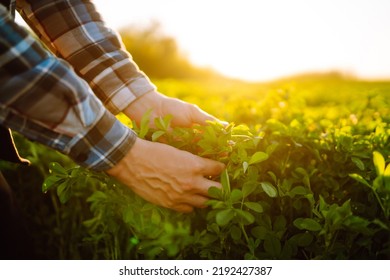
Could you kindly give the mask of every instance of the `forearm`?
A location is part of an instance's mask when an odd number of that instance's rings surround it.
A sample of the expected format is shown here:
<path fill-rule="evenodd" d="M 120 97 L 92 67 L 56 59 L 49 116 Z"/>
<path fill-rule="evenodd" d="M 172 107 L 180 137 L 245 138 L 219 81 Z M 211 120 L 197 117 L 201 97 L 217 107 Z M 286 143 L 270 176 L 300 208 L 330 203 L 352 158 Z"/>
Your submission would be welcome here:
<path fill-rule="evenodd" d="M 131 148 L 136 138 L 135 134 L 123 125 L 109 112 L 102 105 L 92 92 L 87 83 L 78 77 L 67 63 L 54 57 L 40 46 L 29 33 L 15 24 L 1 8 L 0 16 L 0 122 L 34 140 L 67 154 L 79 164 L 97 170 L 105 170 L 115 165 Z"/>
<path fill-rule="evenodd" d="M 120 37 L 106 26 L 91 1 L 69 1 L 59 0 L 55 1 L 35 0 L 23 0 L 18 2 L 18 9 L 22 16 L 52 52 L 68 61 L 74 68 L 78 75 L 88 82 L 93 91 L 108 109 L 114 114 L 120 112 L 136 99 L 146 93 L 156 88 L 139 69 L 123 46 Z"/>

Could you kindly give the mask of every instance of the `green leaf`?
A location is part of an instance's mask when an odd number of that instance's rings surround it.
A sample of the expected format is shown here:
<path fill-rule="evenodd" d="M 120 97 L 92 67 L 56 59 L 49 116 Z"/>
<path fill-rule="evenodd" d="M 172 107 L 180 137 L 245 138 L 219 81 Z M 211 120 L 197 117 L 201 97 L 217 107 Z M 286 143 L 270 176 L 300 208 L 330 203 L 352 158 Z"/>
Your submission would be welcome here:
<path fill-rule="evenodd" d="M 383 156 L 379 152 L 375 151 L 373 153 L 373 160 L 376 170 L 378 176 L 383 175 L 385 170 L 385 160 Z"/>
<path fill-rule="evenodd" d="M 251 234 L 257 239 L 264 240 L 268 231 L 266 227 L 264 226 L 258 226 L 254 227 L 251 231 Z"/>
<path fill-rule="evenodd" d="M 155 131 L 152 135 L 152 141 L 154 142 L 160 137 L 166 133 L 167 132 L 163 131 L 159 130 L 160 131 Z"/>
<path fill-rule="evenodd" d="M 306 187 L 310 188 L 310 177 L 306 170 L 304 168 L 300 167 L 299 167 L 295 169 L 295 172 L 303 176 L 303 182 Z"/>
<path fill-rule="evenodd" d="M 230 199 L 232 203 L 234 203 L 239 201 L 243 198 L 243 194 L 241 190 L 237 189 L 235 189 L 231 192 Z"/>
<path fill-rule="evenodd" d="M 66 176 L 68 175 L 66 169 L 63 168 L 59 163 L 55 162 L 51 162 L 49 165 L 49 172 L 58 175 L 62 175 L 62 177 Z"/>
<path fill-rule="evenodd" d="M 222 172 L 221 177 L 221 181 L 223 192 L 225 195 L 229 196 L 230 194 L 230 190 L 231 190 L 229 177 L 227 169 L 226 169 Z"/>
<path fill-rule="evenodd" d="M 161 220 L 161 216 L 156 209 L 154 209 L 152 210 L 151 223 L 152 223 L 156 225 L 160 224 Z"/>
<path fill-rule="evenodd" d="M 236 169 L 233 176 L 233 179 L 237 179 L 240 175 L 241 173 L 240 169 Z"/>
<path fill-rule="evenodd" d="M 228 224 L 234 217 L 234 210 L 232 209 L 224 209 L 226 210 L 219 211 L 216 215 L 216 221 L 219 226 L 224 226 Z"/>
<path fill-rule="evenodd" d="M 255 220 L 255 218 L 250 212 L 244 211 L 240 209 L 235 209 L 235 212 L 246 221 L 250 224 L 252 224 Z"/>
<path fill-rule="evenodd" d="M 322 228 L 322 227 L 318 222 L 313 219 L 309 218 L 297 218 L 293 223 L 296 227 L 302 230 L 316 231 L 320 231 Z"/>
<path fill-rule="evenodd" d="M 48 176 L 44 181 L 42 185 L 42 192 L 46 193 L 49 189 L 64 181 L 64 179 L 60 177 L 56 176 Z"/>
<path fill-rule="evenodd" d="M 266 173 L 272 178 L 275 183 L 277 182 L 277 177 L 273 172 L 269 171 Z"/>
<path fill-rule="evenodd" d="M 386 167 L 383 175 L 386 177 L 390 177 L 390 165 L 389 163 Z"/>
<path fill-rule="evenodd" d="M 281 251 L 281 244 L 278 238 L 270 234 L 269 233 L 266 237 L 266 238 L 264 241 L 264 250 L 269 254 L 272 256 L 276 257 L 280 255 Z"/>
<path fill-rule="evenodd" d="M 256 153 L 252 155 L 248 163 L 248 165 L 250 165 L 254 164 L 259 163 L 266 160 L 269 157 L 267 153 L 261 152 L 256 152 Z"/>
<path fill-rule="evenodd" d="M 73 168 L 70 173 L 70 177 L 73 178 L 80 178 L 81 175 L 82 177 L 80 168 L 76 167 L 78 168 Z"/>
<path fill-rule="evenodd" d="M 384 183 L 383 178 L 383 176 L 379 176 L 375 178 L 372 184 L 372 189 L 375 191 L 382 187 L 383 183 Z"/>
<path fill-rule="evenodd" d="M 244 205 L 250 209 L 258 213 L 263 213 L 264 211 L 264 210 L 261 204 L 260 203 L 252 202 L 245 202 Z"/>
<path fill-rule="evenodd" d="M 167 233 L 173 233 L 175 232 L 175 228 L 171 223 L 167 222 L 165 223 L 164 224 L 164 229 L 166 232 Z"/>
<path fill-rule="evenodd" d="M 297 172 L 297 173 L 302 175 L 303 177 L 308 176 L 308 175 L 307 171 L 303 168 L 302 167 L 298 167 L 293 171 Z"/>
<path fill-rule="evenodd" d="M 365 185 L 371 189 L 373 187 L 360 175 L 355 173 L 353 174 L 349 174 L 350 177 L 361 183 Z"/>
<path fill-rule="evenodd" d="M 302 186 L 299 186 L 295 187 L 290 191 L 288 193 L 289 196 L 293 198 L 294 197 L 297 195 L 304 195 L 308 194 L 308 189 Z"/>
<path fill-rule="evenodd" d="M 266 123 L 267 125 L 270 129 L 272 131 L 275 133 L 283 135 L 287 133 L 288 131 L 288 129 L 286 125 L 285 125 L 281 122 L 275 119 L 268 119 Z"/>
<path fill-rule="evenodd" d="M 261 182 L 261 186 L 264 191 L 265 192 L 266 192 L 268 196 L 273 198 L 277 196 L 277 191 L 275 187 L 269 182 Z"/>
<path fill-rule="evenodd" d="M 220 200 L 210 199 L 206 201 L 205 205 L 213 207 L 211 208 L 213 209 L 221 209 L 226 208 L 226 203 Z"/>
<path fill-rule="evenodd" d="M 233 240 L 240 240 L 241 238 L 242 233 L 239 227 L 235 225 L 230 228 L 230 234 Z"/>
<path fill-rule="evenodd" d="M 285 231 L 286 229 L 287 222 L 285 217 L 282 215 L 278 216 L 277 216 L 274 222 L 273 226 L 273 230 L 277 232 L 280 231 Z"/>
<path fill-rule="evenodd" d="M 208 142 L 213 143 L 217 143 L 218 141 L 218 137 L 217 139 L 216 133 L 212 126 L 208 126 L 205 128 L 205 132 L 204 137 Z"/>
<path fill-rule="evenodd" d="M 222 194 L 222 190 L 220 188 L 214 187 L 210 187 L 208 190 L 208 195 L 212 198 L 213 198 L 217 199 L 222 200 L 223 196 Z"/>
<path fill-rule="evenodd" d="M 170 126 L 170 123 L 173 117 L 172 115 L 165 115 L 167 116 L 155 118 L 154 123 L 155 121 L 155 126 L 160 130 L 167 131 Z"/>
<path fill-rule="evenodd" d="M 339 136 L 339 141 L 343 148 L 347 151 L 351 151 L 352 149 L 353 143 L 353 139 L 351 135 L 343 134 Z"/>
<path fill-rule="evenodd" d="M 245 198 L 247 197 L 256 190 L 257 186 L 258 183 L 256 182 L 248 182 L 244 183 L 242 190 L 243 196 Z"/>
<path fill-rule="evenodd" d="M 313 236 L 312 234 L 308 232 L 303 232 L 305 233 L 300 233 L 293 236 L 290 240 L 295 244 L 298 246 L 302 247 L 306 247 L 310 245 L 313 241 Z"/>
<path fill-rule="evenodd" d="M 67 202 L 70 198 L 71 194 L 70 188 L 68 182 L 62 182 L 57 188 L 57 194 L 61 203 L 63 204 Z"/>
<path fill-rule="evenodd" d="M 127 206 L 123 211 L 122 213 L 122 217 L 123 221 L 127 224 L 131 224 L 134 220 L 134 216 L 133 209 L 131 206 Z"/>
<path fill-rule="evenodd" d="M 368 235 L 370 235 L 371 231 L 369 228 L 369 226 L 371 222 L 365 219 L 358 216 L 357 216 L 352 215 L 347 217 L 343 224 L 345 226 L 349 229 L 354 231 L 355 232 L 359 232 Z"/>
<path fill-rule="evenodd" d="M 159 129 L 161 130 L 165 130 L 165 125 L 164 121 L 162 117 L 158 117 L 154 119 L 155 126 Z"/>
<path fill-rule="evenodd" d="M 359 169 L 363 171 L 365 169 L 365 165 L 364 164 L 360 159 L 356 157 L 352 157 L 351 159 L 354 164 L 355 162 L 355 164 Z"/>
<path fill-rule="evenodd" d="M 138 137 L 142 139 L 144 139 L 149 130 L 150 117 L 152 112 L 152 111 L 150 108 L 142 117 L 140 124 L 140 130 L 138 134 Z"/>
<path fill-rule="evenodd" d="M 271 155 L 276 149 L 279 145 L 279 143 L 273 143 L 269 145 L 266 149 L 266 153 L 269 155 Z"/>
<path fill-rule="evenodd" d="M 323 211 L 327 211 L 329 207 L 329 206 L 323 197 L 323 196 L 320 195 L 319 198 L 319 207 L 321 214 Z M 325 214 L 324 216 L 326 216 Z"/>
<path fill-rule="evenodd" d="M 381 228 L 388 231 L 390 230 L 389 226 L 387 225 L 379 219 L 375 219 L 371 222 L 376 225 L 377 225 Z"/>
<path fill-rule="evenodd" d="M 90 202 L 102 201 L 106 201 L 108 197 L 108 196 L 105 192 L 99 191 L 94 191 L 92 195 L 91 196 L 87 198 L 87 202 L 88 202 L 92 203 Z"/>
<path fill-rule="evenodd" d="M 212 224 L 207 226 L 207 228 L 208 230 L 217 234 L 221 233 L 220 232 L 220 229 L 218 225 L 216 223 L 212 223 Z"/>
<path fill-rule="evenodd" d="M 384 172 L 384 180 L 385 186 L 388 190 L 389 192 L 390 190 L 390 164 L 388 164 Z"/>

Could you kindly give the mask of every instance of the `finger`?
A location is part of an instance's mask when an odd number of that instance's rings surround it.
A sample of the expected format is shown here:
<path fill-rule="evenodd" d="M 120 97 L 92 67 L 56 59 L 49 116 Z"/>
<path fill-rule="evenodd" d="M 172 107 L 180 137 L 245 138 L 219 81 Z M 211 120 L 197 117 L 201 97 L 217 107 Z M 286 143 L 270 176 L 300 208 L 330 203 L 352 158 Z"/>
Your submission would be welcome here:
<path fill-rule="evenodd" d="M 208 190 L 212 187 L 222 188 L 221 183 L 207 179 L 203 177 L 199 177 L 195 182 L 195 185 L 193 190 L 193 194 L 202 196 L 206 198 L 209 197 L 208 192 Z"/>
<path fill-rule="evenodd" d="M 207 121 L 214 121 L 218 122 L 224 126 L 225 127 L 226 127 L 230 124 L 228 122 L 220 120 L 214 116 L 206 112 L 201 109 L 196 105 L 194 105 L 190 104 L 192 105 L 191 110 L 191 118 L 193 123 L 197 123 L 202 125 L 206 125 L 207 123 Z"/>
<path fill-rule="evenodd" d="M 199 208 L 203 208 L 207 207 L 206 202 L 210 199 L 207 197 L 202 195 L 194 194 L 196 195 L 188 196 L 186 198 L 186 204 L 191 206 L 192 207 Z"/>
<path fill-rule="evenodd" d="M 192 122 L 204 125 L 207 124 L 207 121 L 217 121 L 219 120 L 215 117 L 209 114 L 201 109 L 196 105 L 191 104 L 190 111 Z"/>
<path fill-rule="evenodd" d="M 207 207 L 206 203 L 209 199 L 209 198 L 202 195 L 194 194 L 192 195 L 188 195 L 184 197 L 180 200 L 180 202 L 175 203 L 175 205 L 169 208 L 171 209 L 179 212 L 188 213 L 192 212 L 195 208 L 205 208 Z"/>
<path fill-rule="evenodd" d="M 156 189 L 155 191 L 155 195 L 154 196 L 145 198 L 145 196 L 143 196 L 143 188 L 142 190 L 136 189 L 138 190 L 134 190 L 137 194 L 144 198 L 148 201 L 154 204 L 173 210 L 180 212 L 187 213 L 189 213 L 193 211 L 194 205 L 191 205 L 191 203 L 187 203 L 193 201 L 187 197 L 189 196 L 193 196 L 188 194 L 184 196 L 170 195 L 160 189 Z M 200 205 L 204 201 L 198 201 L 196 205 Z"/>
<path fill-rule="evenodd" d="M 189 213 L 193 212 L 194 209 L 195 208 L 187 204 L 178 204 L 171 208 L 171 209 L 176 211 L 179 212 L 185 213 Z"/>
<path fill-rule="evenodd" d="M 200 172 L 203 176 L 215 176 L 220 175 L 223 170 L 225 169 L 225 165 L 223 163 L 213 160 L 205 158 L 199 157 L 201 159 Z"/>

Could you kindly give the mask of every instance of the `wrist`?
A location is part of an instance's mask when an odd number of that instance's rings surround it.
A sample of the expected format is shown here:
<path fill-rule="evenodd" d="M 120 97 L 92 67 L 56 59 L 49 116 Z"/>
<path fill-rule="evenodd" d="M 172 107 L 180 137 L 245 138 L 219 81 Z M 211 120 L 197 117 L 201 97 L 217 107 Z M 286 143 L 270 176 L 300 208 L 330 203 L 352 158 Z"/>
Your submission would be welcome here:
<path fill-rule="evenodd" d="M 128 105 L 123 111 L 123 113 L 131 119 L 137 122 L 139 122 L 142 118 L 142 117 L 148 110 L 152 110 L 157 116 L 159 113 L 160 109 L 163 95 L 154 90 L 146 93 Z"/>
<path fill-rule="evenodd" d="M 119 161 L 111 168 L 106 170 L 105 172 L 109 175 L 118 178 L 122 173 L 122 175 L 127 173 L 129 169 L 128 170 L 130 162 L 132 166 L 133 165 L 137 164 L 137 153 L 139 153 L 143 146 L 141 142 L 146 140 L 139 139 L 141 138 L 136 138 L 131 148 L 120 161 Z"/>

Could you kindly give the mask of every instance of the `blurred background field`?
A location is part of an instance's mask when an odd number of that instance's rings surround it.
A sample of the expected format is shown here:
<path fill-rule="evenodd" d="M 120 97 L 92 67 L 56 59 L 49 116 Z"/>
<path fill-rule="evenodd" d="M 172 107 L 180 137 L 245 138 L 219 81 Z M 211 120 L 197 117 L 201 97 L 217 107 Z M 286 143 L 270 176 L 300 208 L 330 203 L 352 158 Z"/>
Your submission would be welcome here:
<path fill-rule="evenodd" d="M 291 96 L 304 102 L 306 106 L 316 108 L 316 107 L 351 106 L 351 110 L 359 111 L 365 98 L 371 99 L 375 97 L 385 101 L 388 96 L 389 84 L 388 80 L 364 80 L 338 71 L 304 73 L 280 78 L 273 81 L 263 82 L 249 82 L 238 79 L 228 78 L 210 68 L 204 68 L 193 65 L 182 51 L 174 38 L 164 34 L 162 27 L 159 23 L 154 22 L 146 27 L 131 26 L 119 30 L 127 48 L 139 66 L 151 79 L 157 86 L 160 92 L 175 97 L 197 104 L 207 111 L 227 121 L 240 122 L 254 121 L 249 119 L 237 119 L 237 114 L 262 113 L 256 111 L 252 104 L 260 104 L 266 96 L 283 93 L 287 99 Z M 233 114 L 235 119 L 231 119 Z"/>

